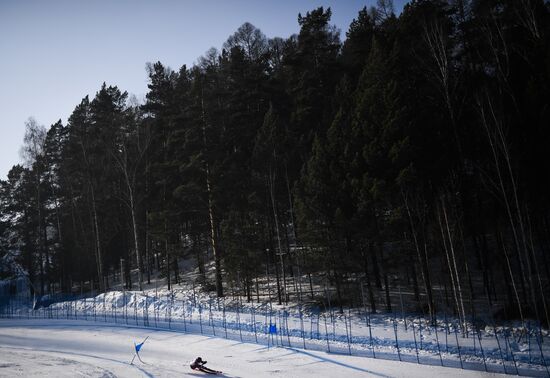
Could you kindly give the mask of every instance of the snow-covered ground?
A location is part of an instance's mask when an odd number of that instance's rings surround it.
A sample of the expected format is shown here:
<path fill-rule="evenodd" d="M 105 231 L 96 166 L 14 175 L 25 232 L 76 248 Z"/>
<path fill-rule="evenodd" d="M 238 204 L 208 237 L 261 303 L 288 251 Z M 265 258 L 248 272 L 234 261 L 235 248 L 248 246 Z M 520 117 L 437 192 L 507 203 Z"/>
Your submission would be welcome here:
<path fill-rule="evenodd" d="M 500 376 L 496 374 L 451 368 L 336 354 L 285 347 L 271 347 L 214 337 L 171 331 L 100 322 L 60 319 L 0 319 L 0 377 L 9 377 L 198 377 L 206 374 L 190 370 L 188 362 L 199 356 L 206 360 L 211 368 L 222 370 L 227 377 L 339 377 L 423 377 L 430 376 L 465 377 Z M 134 345 L 149 336 L 140 353 L 143 363 L 137 360 L 131 365 Z"/>
<path fill-rule="evenodd" d="M 0 322 L 0 346 L 9 345 L 19 348 L 34 348 L 32 353 L 23 349 L 15 349 L 9 353 L 0 353 L 0 375 L 12 376 L 19 369 L 24 369 L 22 376 L 40 375 L 42 364 L 71 365 L 71 369 L 83 376 L 124 376 L 131 367 L 121 365 L 126 359 L 117 357 L 109 359 L 102 352 L 130 354 L 133 343 L 150 334 L 147 345 L 155 343 L 155 335 L 167 335 L 166 340 L 179 339 L 179 344 L 164 343 L 172 350 L 160 353 L 168 359 L 154 364 L 179 372 L 183 362 L 197 354 L 208 360 L 212 354 L 216 361 L 226 346 L 240 351 L 229 354 L 245 365 L 266 358 L 268 366 L 259 366 L 262 372 L 283 372 L 283 376 L 334 375 L 328 367 L 335 366 L 359 373 L 371 372 L 373 365 L 381 369 L 379 374 L 386 376 L 412 376 L 426 372 L 432 375 L 465 375 L 491 372 L 543 377 L 549 375 L 545 365 L 550 353 L 547 331 L 534 328 L 525 333 L 519 328 L 474 328 L 469 324 L 465 333 L 454 319 L 440 319 L 436 328 L 421 317 L 386 314 L 370 315 L 362 309 L 347 310 L 340 314 L 336 311 L 321 312 L 313 308 L 306 309 L 299 305 L 279 306 L 273 303 L 243 303 L 238 300 L 213 298 L 195 291 L 157 289 L 142 292 L 128 291 L 114 291 L 92 297 L 52 303 L 53 298 L 46 298 L 38 310 L 32 310 L 31 300 L 14 301 L 4 308 L 0 316 L 7 318 Z M 323 364 L 323 370 L 306 369 L 294 375 L 294 368 L 304 365 L 302 358 L 315 365 Z M 201 344 L 189 356 L 182 347 L 191 342 Z M 83 344 L 65 347 L 73 338 L 69 332 L 77 333 Z M 253 351 L 259 354 L 240 361 L 235 355 Z M 51 332 L 52 341 L 64 349 L 48 346 L 48 327 L 57 332 Z M 151 370 L 153 376 L 170 376 L 169 370 Z M 248 369 L 237 369 L 233 376 L 247 376 Z M 241 365 L 227 362 L 213 367 L 228 371 L 225 366 Z M 276 333 L 268 333 L 270 326 L 276 326 Z M 109 340 L 107 345 L 97 344 L 102 340 Z M 282 361 L 282 355 L 289 356 L 289 361 Z M 29 339 L 20 336 L 33 333 Z M 201 349 L 203 344 L 208 344 L 207 349 Z M 99 357 L 101 364 L 94 363 Z M 85 341 L 90 338 L 90 347 Z"/>

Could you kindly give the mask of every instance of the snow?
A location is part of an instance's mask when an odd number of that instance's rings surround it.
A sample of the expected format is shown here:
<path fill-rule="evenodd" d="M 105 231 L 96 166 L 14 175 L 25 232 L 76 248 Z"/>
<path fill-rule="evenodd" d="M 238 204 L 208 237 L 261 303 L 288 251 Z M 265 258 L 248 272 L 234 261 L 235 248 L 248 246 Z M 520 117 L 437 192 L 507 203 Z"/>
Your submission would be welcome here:
<path fill-rule="evenodd" d="M 249 376 L 253 368 L 254 375 L 307 376 L 333 376 L 345 369 L 346 375 L 419 376 L 431 375 L 468 376 L 483 376 L 486 372 L 516 374 L 532 376 L 549 376 L 543 364 L 542 353 L 549 362 L 550 348 L 547 330 L 536 328 L 522 334 L 519 328 L 495 328 L 488 326 L 476 333 L 469 324 L 467 334 L 461 334 L 456 319 L 438 319 L 438 327 L 431 326 L 421 317 L 386 314 L 369 315 L 362 309 L 345 310 L 342 315 L 335 311 L 320 313 L 318 309 L 295 304 L 287 306 L 270 303 L 241 303 L 238 299 L 209 297 L 208 293 L 182 289 L 155 289 L 147 291 L 113 291 L 86 298 L 43 297 L 42 307 L 37 310 L 29 297 L 12 300 L 1 315 L 7 318 L 0 321 L 0 376 L 39 376 L 45 370 L 55 370 L 50 376 L 76 375 L 96 377 L 150 375 L 155 377 L 202 373 L 189 372 L 186 363 L 199 355 L 210 362 L 211 368 L 224 370 L 230 376 Z M 151 336 L 145 345 L 143 356 L 148 365 L 127 365 L 131 361 L 133 344 L 141 342 L 147 336 Z M 272 323 L 277 326 L 277 334 L 269 335 L 267 331 Z"/>
<path fill-rule="evenodd" d="M 197 377 L 206 375 L 189 369 L 188 362 L 199 356 L 208 361 L 207 366 L 224 371 L 226 377 L 339 377 L 415 377 L 438 376 L 463 377 L 500 376 L 496 374 L 403 362 L 344 355 L 286 347 L 271 347 L 221 338 L 173 331 L 91 321 L 59 319 L 0 319 L 0 377 L 175 377 Z M 140 343 L 146 336 L 150 336 L 139 353 L 144 363 L 137 361 L 131 364 L 134 343 Z"/>

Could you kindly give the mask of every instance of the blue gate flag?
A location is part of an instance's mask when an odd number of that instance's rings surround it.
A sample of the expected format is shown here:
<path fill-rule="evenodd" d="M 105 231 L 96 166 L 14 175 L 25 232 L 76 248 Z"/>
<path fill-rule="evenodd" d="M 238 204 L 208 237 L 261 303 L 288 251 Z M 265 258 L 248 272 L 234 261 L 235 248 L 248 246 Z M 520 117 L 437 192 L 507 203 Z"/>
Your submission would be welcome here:
<path fill-rule="evenodd" d="M 144 343 L 147 341 L 148 337 L 148 335 L 143 341 L 142 343 L 136 345 L 134 342 L 135 348 L 136 353 L 140 353 L 139 352 Z"/>
<path fill-rule="evenodd" d="M 142 343 L 136 345 L 134 341 L 135 353 L 130 364 L 133 364 L 133 362 L 136 356 L 137 356 L 139 360 L 143 363 L 144 363 L 141 359 L 139 355 L 139 352 L 143 345 L 147 340 L 149 336 L 147 336 L 143 341 Z"/>
<path fill-rule="evenodd" d="M 277 332 L 277 328 L 275 324 L 270 324 L 269 329 L 269 333 L 272 334 L 276 334 Z"/>

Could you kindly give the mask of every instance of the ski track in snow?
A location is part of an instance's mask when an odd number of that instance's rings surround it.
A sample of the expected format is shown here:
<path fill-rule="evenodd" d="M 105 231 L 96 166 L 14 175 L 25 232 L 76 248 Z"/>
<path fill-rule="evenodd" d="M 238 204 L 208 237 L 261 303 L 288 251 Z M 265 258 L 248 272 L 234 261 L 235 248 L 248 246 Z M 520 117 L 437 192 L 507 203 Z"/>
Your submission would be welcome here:
<path fill-rule="evenodd" d="M 450 368 L 335 354 L 329 354 L 325 352 L 258 345 L 220 338 L 179 332 L 75 320 L 35 319 L 0 319 L 0 377 L 176 377 L 204 377 L 208 375 L 190 370 L 188 362 L 199 356 L 209 361 L 207 366 L 224 371 L 224 377 L 336 377 L 344 375 L 348 377 L 421 377 L 429 376 L 472 377 L 501 376 L 497 374 Z M 140 353 L 145 365 L 138 361 L 130 365 L 133 354 L 133 345 L 142 341 L 146 336 L 150 336 Z"/>

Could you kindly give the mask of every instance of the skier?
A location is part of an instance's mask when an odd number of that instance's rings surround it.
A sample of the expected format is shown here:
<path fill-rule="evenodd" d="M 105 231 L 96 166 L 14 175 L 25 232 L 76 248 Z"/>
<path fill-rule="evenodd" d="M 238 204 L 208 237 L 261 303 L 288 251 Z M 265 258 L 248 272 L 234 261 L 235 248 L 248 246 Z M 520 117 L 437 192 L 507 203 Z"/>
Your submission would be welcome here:
<path fill-rule="evenodd" d="M 191 369 L 196 370 L 210 374 L 220 374 L 223 372 L 219 371 L 213 370 L 205 366 L 204 365 L 208 362 L 201 359 L 203 358 L 199 357 L 198 356 L 190 365 Z"/>

